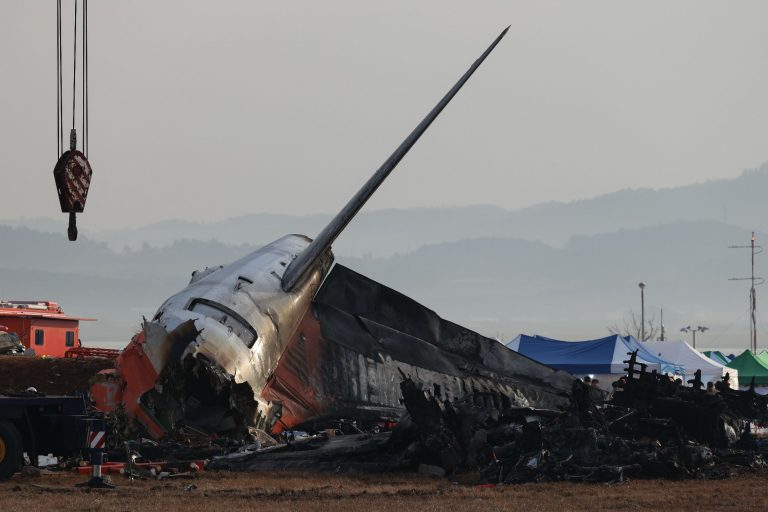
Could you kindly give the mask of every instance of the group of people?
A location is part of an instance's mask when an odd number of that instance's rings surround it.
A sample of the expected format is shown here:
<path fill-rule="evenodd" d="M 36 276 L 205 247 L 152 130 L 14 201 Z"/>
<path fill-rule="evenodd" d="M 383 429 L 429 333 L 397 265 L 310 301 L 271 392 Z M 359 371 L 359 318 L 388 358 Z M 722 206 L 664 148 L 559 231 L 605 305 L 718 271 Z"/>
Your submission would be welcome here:
<path fill-rule="evenodd" d="M 583 379 L 584 383 L 589 387 L 589 394 L 590 400 L 594 403 L 602 403 L 608 398 L 605 392 L 599 388 L 599 380 L 595 378 L 591 378 L 590 376 L 585 376 Z"/>
<path fill-rule="evenodd" d="M 720 391 L 715 383 L 709 381 L 706 385 L 705 394 L 714 396 L 720 393 Z M 721 381 L 723 387 L 729 388 L 731 384 L 727 381 Z"/>
<path fill-rule="evenodd" d="M 623 376 L 612 383 L 612 391 L 610 394 L 600 389 L 598 379 L 586 375 L 583 379 L 584 384 L 589 387 L 589 394 L 590 400 L 594 403 L 602 403 L 610 399 L 615 393 L 624 391 L 624 387 L 627 382 L 627 378 Z M 719 394 L 721 389 L 730 387 L 730 383 L 727 377 L 722 381 L 715 383 L 710 381 L 706 383 L 706 388 L 704 394 L 712 396 Z M 681 378 L 674 379 L 670 376 L 667 376 L 671 385 L 684 386 L 683 382 Z"/>

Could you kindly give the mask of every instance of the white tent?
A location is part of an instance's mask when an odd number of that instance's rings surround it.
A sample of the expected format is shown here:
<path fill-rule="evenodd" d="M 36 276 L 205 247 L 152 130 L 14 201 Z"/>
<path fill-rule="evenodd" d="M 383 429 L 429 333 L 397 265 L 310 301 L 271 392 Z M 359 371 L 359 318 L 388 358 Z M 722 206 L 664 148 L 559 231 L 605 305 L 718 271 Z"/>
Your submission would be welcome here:
<path fill-rule="evenodd" d="M 701 379 L 705 384 L 709 381 L 714 382 L 720 380 L 726 373 L 730 373 L 730 387 L 738 390 L 738 370 L 726 367 L 703 355 L 683 340 L 675 341 L 651 341 L 643 343 L 647 349 L 660 357 L 683 367 L 686 381 L 694 378 L 695 370 L 701 369 Z"/>

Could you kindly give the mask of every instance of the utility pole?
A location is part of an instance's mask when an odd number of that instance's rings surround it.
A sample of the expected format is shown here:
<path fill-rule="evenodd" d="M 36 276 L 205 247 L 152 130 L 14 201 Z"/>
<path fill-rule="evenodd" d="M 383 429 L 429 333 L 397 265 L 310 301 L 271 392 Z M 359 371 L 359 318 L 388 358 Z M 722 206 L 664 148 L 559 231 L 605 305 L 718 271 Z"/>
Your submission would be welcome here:
<path fill-rule="evenodd" d="M 638 285 L 641 291 L 641 341 L 645 341 L 645 333 L 644 310 L 644 293 L 645 283 L 641 282 Z"/>
<path fill-rule="evenodd" d="M 755 277 L 755 255 L 761 253 L 763 250 L 762 246 L 756 245 L 755 242 L 756 241 L 755 232 L 753 231 L 751 237 L 751 241 L 750 245 L 736 246 L 729 246 L 729 248 L 746 248 L 751 250 L 751 277 L 733 278 L 728 279 L 733 281 L 744 280 L 750 280 L 751 286 L 749 296 L 750 320 L 750 349 L 753 353 L 757 353 L 756 311 L 756 295 L 755 286 L 763 284 L 766 281 L 761 277 Z"/>
<path fill-rule="evenodd" d="M 665 328 L 663 318 L 663 306 L 660 311 L 660 319 L 661 317 L 660 326 L 660 336 L 658 340 L 659 341 L 666 341 L 665 336 Z"/>

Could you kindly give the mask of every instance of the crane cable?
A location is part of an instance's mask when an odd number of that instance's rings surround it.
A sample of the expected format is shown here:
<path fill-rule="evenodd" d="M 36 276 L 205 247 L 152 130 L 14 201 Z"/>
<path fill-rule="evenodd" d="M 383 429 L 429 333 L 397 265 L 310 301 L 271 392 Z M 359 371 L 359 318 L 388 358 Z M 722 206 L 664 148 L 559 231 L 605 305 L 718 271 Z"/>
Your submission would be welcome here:
<path fill-rule="evenodd" d="M 63 114 L 62 89 L 63 91 L 62 82 L 62 23 L 61 0 L 57 0 L 57 53 L 56 57 L 57 65 L 57 150 L 56 159 L 63 153 L 63 127 L 62 120 Z"/>
<path fill-rule="evenodd" d="M 77 21 L 78 1 L 74 0 L 73 35 L 73 58 L 72 101 L 72 127 L 70 143 L 71 149 L 75 149 L 76 143 L 76 138 L 75 140 L 75 144 L 72 143 L 72 136 L 75 131 L 75 117 L 76 111 L 75 107 L 76 101 L 76 79 L 77 75 L 76 73 L 77 51 Z"/>
<path fill-rule="evenodd" d="M 84 155 L 88 156 L 88 137 L 89 133 L 88 104 L 88 30 L 88 0 L 83 0 L 82 41 L 82 51 L 83 53 L 82 64 L 82 125 L 83 141 L 82 146 Z"/>
<path fill-rule="evenodd" d="M 87 156 L 88 152 L 89 132 L 89 102 L 88 67 L 88 0 L 82 0 L 82 11 L 81 33 L 82 41 L 82 63 L 81 67 L 82 77 L 81 89 L 82 93 L 81 140 L 82 153 Z M 57 159 L 65 150 L 64 142 L 63 81 L 63 59 L 62 0 L 57 0 L 57 132 Z M 70 134 L 70 149 L 76 149 L 76 128 L 77 46 L 77 28 L 78 0 L 74 0 L 73 53 L 72 102 L 72 126 Z"/>
<path fill-rule="evenodd" d="M 57 132 L 57 161 L 53 172 L 62 213 L 69 213 L 68 239 L 72 241 L 77 240 L 76 214 L 84 211 L 86 200 L 91 181 L 92 169 L 87 158 L 89 147 L 89 135 L 88 38 L 88 0 L 82 0 L 82 9 L 78 10 L 78 0 L 74 0 L 72 72 L 72 122 L 68 149 L 64 143 L 64 99 L 63 78 L 64 70 L 63 47 L 63 19 L 62 0 L 57 0 Z M 81 69 L 81 131 L 80 150 L 77 149 L 77 87 L 78 35 L 83 39 L 80 49 Z M 81 30 L 78 34 L 78 14 L 81 18 Z"/>

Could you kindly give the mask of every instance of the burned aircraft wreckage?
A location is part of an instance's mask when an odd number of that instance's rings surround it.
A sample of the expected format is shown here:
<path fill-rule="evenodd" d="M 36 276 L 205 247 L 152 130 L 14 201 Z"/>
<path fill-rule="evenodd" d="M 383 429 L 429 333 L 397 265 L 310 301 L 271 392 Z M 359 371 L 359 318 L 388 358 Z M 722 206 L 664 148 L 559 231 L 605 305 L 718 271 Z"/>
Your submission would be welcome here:
<path fill-rule="evenodd" d="M 670 384 L 666 377 L 635 370 L 634 357 L 627 361 L 629 383 L 624 392 L 599 409 L 588 400 L 583 384 L 571 375 L 532 360 L 470 330 L 442 319 L 434 312 L 406 296 L 338 264 L 334 266 L 331 244 L 505 35 L 504 31 L 314 240 L 302 235 L 287 235 L 230 264 L 194 272 L 188 286 L 165 301 L 117 359 L 116 377 L 101 408 L 127 415 L 132 424 L 158 440 L 192 431 L 232 439 L 246 439 L 255 429 L 275 434 L 292 429 L 320 430 L 344 419 L 369 427 L 403 417 L 385 450 L 373 438 L 366 441 L 372 452 L 358 452 L 366 462 L 394 450 L 401 454 L 384 465 L 402 468 L 422 463 L 448 470 L 485 467 L 493 481 L 523 481 L 536 478 L 569 479 L 576 472 L 586 479 L 617 479 L 631 466 L 643 468 L 644 474 L 657 474 L 660 468 L 677 467 L 690 476 L 693 467 L 711 466 L 711 447 L 724 450 L 738 442 L 753 420 L 766 421 L 767 401 L 752 391 L 743 392 L 724 389 L 717 399 L 704 396 L 699 382 L 688 388 Z M 275 464 L 271 458 L 256 462 L 226 458 L 218 467 L 252 469 Z M 719 461 L 734 456 L 722 451 Z"/>
<path fill-rule="evenodd" d="M 505 348 L 502 344 L 440 318 L 432 311 L 401 294 L 333 262 L 331 244 L 509 30 L 504 30 L 424 119 L 314 240 L 302 235 L 287 235 L 234 262 L 193 273 L 189 286 L 168 299 L 117 359 L 120 385 L 111 397 L 153 437 L 161 438 L 185 425 L 207 432 L 235 434 L 250 426 L 274 432 L 303 425 L 318 425 L 330 418 L 346 418 L 365 423 L 397 418 L 404 409 L 399 384 L 405 376 L 445 398 L 456 398 L 475 391 L 494 390 L 518 407 L 557 409 L 565 406 L 572 377 Z"/>

